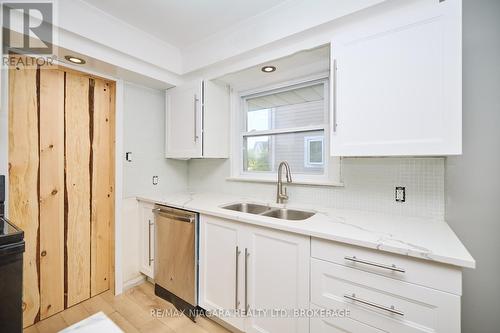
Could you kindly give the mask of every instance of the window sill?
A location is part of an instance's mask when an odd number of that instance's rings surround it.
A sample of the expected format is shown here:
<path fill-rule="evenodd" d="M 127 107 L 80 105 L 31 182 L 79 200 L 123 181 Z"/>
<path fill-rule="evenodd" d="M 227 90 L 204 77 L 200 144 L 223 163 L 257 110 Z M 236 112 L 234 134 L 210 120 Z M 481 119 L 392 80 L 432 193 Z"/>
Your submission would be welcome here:
<path fill-rule="evenodd" d="M 293 185 L 302 186 L 309 186 L 332 187 L 344 187 L 344 183 L 340 182 L 328 181 L 295 181 L 295 180 L 291 183 L 286 183 L 286 179 L 284 179 L 284 183 L 288 186 L 295 186 Z M 240 177 L 227 177 L 226 179 L 227 181 L 242 182 L 259 183 L 276 184 L 278 180 L 264 179 L 260 178 Z"/>

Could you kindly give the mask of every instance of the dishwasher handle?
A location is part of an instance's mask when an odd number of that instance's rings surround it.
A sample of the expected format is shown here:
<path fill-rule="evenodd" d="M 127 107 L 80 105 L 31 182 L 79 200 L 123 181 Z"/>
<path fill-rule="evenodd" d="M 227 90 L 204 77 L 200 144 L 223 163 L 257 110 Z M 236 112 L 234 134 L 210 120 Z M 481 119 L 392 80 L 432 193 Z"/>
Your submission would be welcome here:
<path fill-rule="evenodd" d="M 170 211 L 163 210 L 160 208 L 156 208 L 151 211 L 155 214 L 172 220 L 189 223 L 193 223 L 195 221 L 195 217 L 193 216 L 180 215 Z"/>

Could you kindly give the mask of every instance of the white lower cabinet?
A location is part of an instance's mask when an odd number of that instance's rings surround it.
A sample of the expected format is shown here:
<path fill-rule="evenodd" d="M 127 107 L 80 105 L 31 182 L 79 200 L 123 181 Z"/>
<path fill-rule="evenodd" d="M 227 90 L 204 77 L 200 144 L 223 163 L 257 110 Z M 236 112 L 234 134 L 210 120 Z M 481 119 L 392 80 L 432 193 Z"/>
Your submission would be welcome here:
<path fill-rule="evenodd" d="M 244 321 L 242 317 L 231 312 L 241 308 L 241 291 L 244 285 L 242 278 L 245 269 L 240 264 L 242 256 L 241 252 L 245 248 L 238 245 L 242 240 L 244 230 L 241 229 L 238 223 L 234 223 L 221 219 L 200 215 L 199 268 L 199 305 L 206 310 L 213 311 L 223 311 L 219 316 L 231 325 L 241 330 L 244 330 Z"/>
<path fill-rule="evenodd" d="M 154 205 L 149 203 L 143 202 L 139 202 L 139 212 L 140 234 L 140 272 L 153 279 L 154 277 L 154 252 L 155 248 L 154 243 L 155 236 L 154 231 L 154 215 L 152 211 Z"/>
<path fill-rule="evenodd" d="M 311 319 L 311 333 L 330 332 L 374 332 L 417 333 L 431 332 L 442 333 L 460 333 L 460 295 L 435 288 L 445 288 L 444 284 L 419 278 L 417 268 L 422 275 L 434 276 L 437 280 L 444 277 L 452 282 L 452 286 L 460 285 L 452 279 L 458 275 L 449 273 L 440 275 L 435 273 L 444 273 L 454 268 L 438 267 L 430 261 L 427 268 L 425 261 L 384 253 L 380 251 L 364 249 L 357 250 L 355 247 L 321 240 L 312 239 L 311 275 L 311 304 L 326 309 L 349 309 L 349 321 L 344 318 Z M 344 257 L 349 259 L 343 264 L 337 263 Z M 405 279 L 418 282 L 419 284 L 407 282 Z M 352 260 L 356 260 L 356 265 L 352 265 Z M 373 273 L 367 270 L 374 267 Z"/>
<path fill-rule="evenodd" d="M 248 227 L 245 234 L 248 248 L 247 259 L 248 296 L 247 305 L 250 310 L 303 310 L 309 308 L 309 284 L 310 238 L 305 236 L 264 228 Z M 300 317 L 291 312 L 280 318 L 279 313 L 275 319 L 269 314 L 262 316 L 249 316 L 246 321 L 246 332 L 257 333 L 270 332 L 292 332 L 296 333 L 307 332 L 309 324 L 306 317 Z"/>
<path fill-rule="evenodd" d="M 385 332 L 398 333 L 460 333 L 461 270 L 456 267 L 365 248 L 310 237 L 201 214 L 200 221 L 199 276 L 199 305 L 206 310 L 214 311 L 218 317 L 241 331 L 251 333 L 279 333 L 283 332 L 306 333 L 332 333 L 336 332 L 369 333 Z M 306 315 L 297 315 L 299 310 L 309 310 Z M 439 279 L 445 279 L 449 284 L 443 283 Z M 285 313 L 276 310 L 290 310 Z"/>
<path fill-rule="evenodd" d="M 310 237 L 253 226 L 209 216 L 202 215 L 200 226 L 200 306 L 207 310 L 228 312 L 221 313 L 220 318 L 244 332 L 274 333 L 289 332 L 301 333 L 309 331 L 309 319 L 291 314 L 277 311 L 278 310 L 309 309 L 309 287 Z M 236 316 L 230 311 L 237 311 Z"/>

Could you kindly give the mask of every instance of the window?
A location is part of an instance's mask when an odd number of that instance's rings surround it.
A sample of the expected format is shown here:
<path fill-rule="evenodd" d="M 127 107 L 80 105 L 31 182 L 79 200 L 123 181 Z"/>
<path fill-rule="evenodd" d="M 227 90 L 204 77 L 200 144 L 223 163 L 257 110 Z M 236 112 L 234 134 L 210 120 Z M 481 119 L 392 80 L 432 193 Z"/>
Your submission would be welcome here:
<path fill-rule="evenodd" d="M 330 158 L 326 155 L 328 151 L 328 80 L 322 79 L 289 86 L 284 88 L 274 89 L 248 95 L 241 96 L 240 125 L 238 132 L 238 140 L 241 150 L 238 159 L 236 177 L 259 180 L 275 180 L 278 165 L 282 161 L 287 161 L 290 165 L 295 182 L 324 182 L 330 180 Z"/>

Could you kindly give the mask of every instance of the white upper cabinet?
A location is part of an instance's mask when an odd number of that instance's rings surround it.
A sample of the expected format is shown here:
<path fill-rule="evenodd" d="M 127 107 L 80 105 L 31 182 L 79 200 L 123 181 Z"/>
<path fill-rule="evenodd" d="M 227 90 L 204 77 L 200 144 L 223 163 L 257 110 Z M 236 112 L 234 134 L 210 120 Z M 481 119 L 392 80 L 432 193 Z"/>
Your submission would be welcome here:
<path fill-rule="evenodd" d="M 229 144 L 229 90 L 227 86 L 211 81 L 195 81 L 166 91 L 166 157 L 182 159 L 197 158 L 228 158 Z"/>
<path fill-rule="evenodd" d="M 425 0 L 409 2 L 393 10 L 375 15 L 368 20 L 347 27 L 331 41 L 331 71 L 332 89 L 331 118 L 332 125 L 331 156 L 357 156 L 448 155 L 461 154 L 462 149 L 461 116 L 462 65 L 461 32 L 461 0 Z"/>

